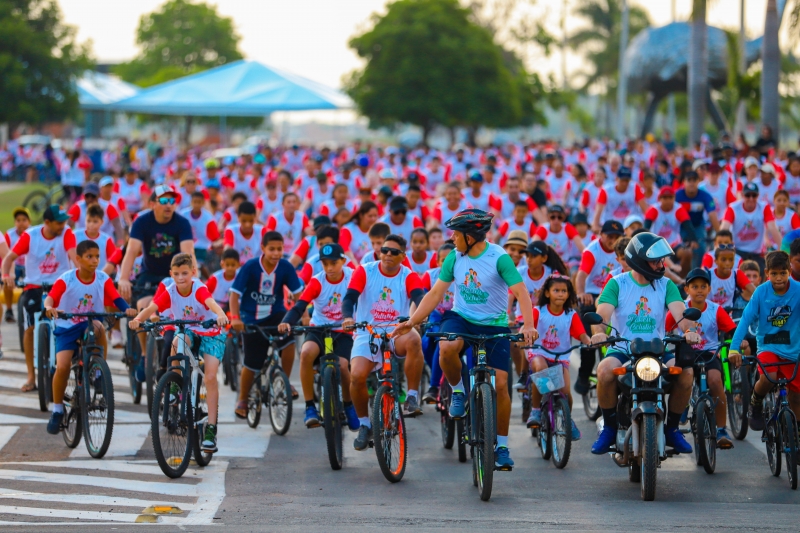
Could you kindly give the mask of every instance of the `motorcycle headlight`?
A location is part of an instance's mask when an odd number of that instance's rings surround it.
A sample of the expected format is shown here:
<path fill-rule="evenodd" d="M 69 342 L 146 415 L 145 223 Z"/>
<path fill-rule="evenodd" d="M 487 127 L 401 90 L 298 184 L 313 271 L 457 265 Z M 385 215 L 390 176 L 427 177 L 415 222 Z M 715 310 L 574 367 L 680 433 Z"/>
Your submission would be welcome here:
<path fill-rule="evenodd" d="M 661 372 L 661 364 L 655 358 L 649 357 L 644 357 L 637 362 L 635 366 L 635 372 L 638 378 L 643 381 L 647 381 L 647 382 L 656 380 L 659 376 Z"/>

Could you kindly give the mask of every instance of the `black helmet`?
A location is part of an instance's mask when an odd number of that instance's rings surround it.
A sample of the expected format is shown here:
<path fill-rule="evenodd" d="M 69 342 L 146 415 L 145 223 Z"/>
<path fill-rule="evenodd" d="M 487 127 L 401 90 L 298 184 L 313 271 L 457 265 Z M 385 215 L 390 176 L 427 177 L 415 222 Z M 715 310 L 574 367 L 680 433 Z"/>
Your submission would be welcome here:
<path fill-rule="evenodd" d="M 672 255 L 674 252 L 668 243 L 664 238 L 649 232 L 642 232 L 632 237 L 625 249 L 625 255 L 627 262 L 631 269 L 644 276 L 646 280 L 652 282 L 663 277 L 666 269 L 662 266 L 658 271 L 651 268 L 648 262 L 652 261 L 656 261 Z"/>
<path fill-rule="evenodd" d="M 445 222 L 445 227 L 449 229 L 478 237 L 483 237 L 491 228 L 492 220 L 494 215 L 478 209 L 469 208 L 459 212 L 454 216 Z"/>

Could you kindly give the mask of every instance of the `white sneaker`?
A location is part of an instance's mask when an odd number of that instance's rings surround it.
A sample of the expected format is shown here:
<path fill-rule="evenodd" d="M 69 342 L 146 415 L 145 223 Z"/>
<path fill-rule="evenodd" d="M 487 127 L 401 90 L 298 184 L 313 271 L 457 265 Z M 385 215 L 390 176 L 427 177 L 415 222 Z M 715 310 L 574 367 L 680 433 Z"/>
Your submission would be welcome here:
<path fill-rule="evenodd" d="M 111 333 L 112 348 L 123 348 L 123 342 L 121 332 L 116 330 L 112 330 Z"/>

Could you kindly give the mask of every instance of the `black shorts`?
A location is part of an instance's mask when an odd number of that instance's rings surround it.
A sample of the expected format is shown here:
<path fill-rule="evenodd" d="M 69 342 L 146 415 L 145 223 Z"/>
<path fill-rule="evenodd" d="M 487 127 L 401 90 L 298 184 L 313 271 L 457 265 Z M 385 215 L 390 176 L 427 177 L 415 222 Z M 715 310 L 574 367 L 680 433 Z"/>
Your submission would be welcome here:
<path fill-rule="evenodd" d="M 705 365 L 706 372 L 712 370 L 716 370 L 722 373 L 722 368 L 721 361 L 718 356 L 714 356 L 709 362 L 712 352 L 705 350 L 701 352 L 703 361 L 708 361 Z M 697 375 L 697 366 L 695 366 L 695 371 Z"/>
<path fill-rule="evenodd" d="M 266 339 L 259 331 L 251 332 L 244 331 L 243 336 L 244 366 L 252 371 L 257 373 L 261 371 L 267 356 L 268 345 Z M 268 326 L 275 327 L 279 325 L 283 320 L 285 313 L 273 314 L 266 318 L 256 323 L 257 326 Z M 295 341 L 293 335 L 287 335 L 280 338 L 274 345 L 276 349 L 281 350 L 286 347 L 292 345 Z"/>
<path fill-rule="evenodd" d="M 32 327 L 35 322 L 35 318 L 34 314 L 43 310 L 43 289 L 39 287 L 24 290 L 20 296 L 23 301 L 23 306 L 25 313 L 27 327 Z"/>
<path fill-rule="evenodd" d="M 332 332 L 333 346 L 333 353 L 349 361 L 353 345 L 353 335 L 342 332 Z M 321 355 L 325 354 L 325 337 L 319 330 L 306 333 L 305 342 L 311 342 L 317 345 L 319 349 L 319 354 L 313 363 L 317 363 Z"/>
<path fill-rule="evenodd" d="M 159 285 L 166 277 L 149 273 L 141 273 L 136 279 L 134 283 L 134 298 L 137 300 L 142 298 L 154 296 L 157 290 Z"/>

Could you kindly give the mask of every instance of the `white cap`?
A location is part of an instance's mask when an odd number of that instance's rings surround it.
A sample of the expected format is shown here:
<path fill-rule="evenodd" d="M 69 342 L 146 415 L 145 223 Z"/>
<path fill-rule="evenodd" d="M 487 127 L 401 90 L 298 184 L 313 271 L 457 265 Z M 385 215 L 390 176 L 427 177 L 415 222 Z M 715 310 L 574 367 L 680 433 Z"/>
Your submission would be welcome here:
<path fill-rule="evenodd" d="M 761 165 L 760 169 L 762 173 L 766 172 L 767 173 L 775 174 L 775 169 L 773 164 L 768 162 L 767 162 L 762 165 Z"/>
<path fill-rule="evenodd" d="M 759 161 L 756 157 L 749 156 L 745 159 L 744 164 L 744 168 L 747 168 L 753 165 L 757 166 L 758 168 L 760 165 Z"/>
<path fill-rule="evenodd" d="M 638 215 L 630 215 L 625 219 L 623 224 L 623 228 L 627 229 L 629 227 L 633 224 L 637 222 L 643 225 L 643 219 Z"/>
<path fill-rule="evenodd" d="M 695 171 L 700 167 L 708 164 L 708 161 L 704 159 L 697 159 L 693 162 L 692 166 L 692 170 Z"/>
<path fill-rule="evenodd" d="M 99 182 L 99 187 L 103 187 L 109 185 L 113 185 L 114 181 L 113 177 L 109 176 L 104 176 Z"/>

